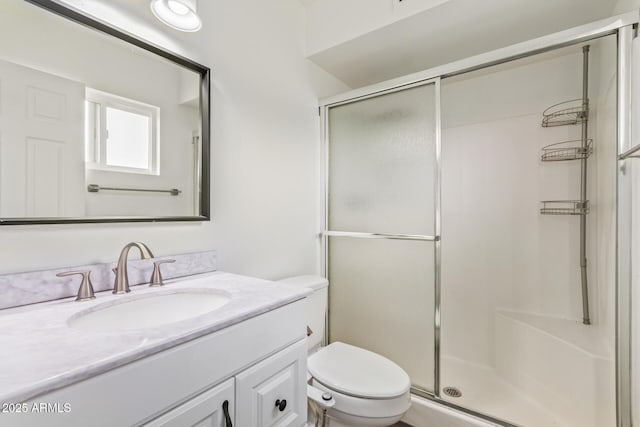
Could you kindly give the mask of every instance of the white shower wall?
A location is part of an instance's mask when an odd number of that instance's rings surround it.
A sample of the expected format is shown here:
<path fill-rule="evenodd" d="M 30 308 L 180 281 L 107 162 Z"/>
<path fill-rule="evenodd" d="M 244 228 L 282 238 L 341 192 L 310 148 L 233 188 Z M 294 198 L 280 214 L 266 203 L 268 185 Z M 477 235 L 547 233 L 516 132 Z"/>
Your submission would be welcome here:
<path fill-rule="evenodd" d="M 484 384 L 451 384 L 450 365 L 461 364 L 487 373 L 523 393 L 535 405 L 542 404 L 560 425 L 610 425 L 614 400 L 613 372 L 615 248 L 615 45 L 615 38 L 591 42 L 589 135 L 594 141 L 594 153 L 588 161 L 588 194 L 592 211 L 587 217 L 587 256 L 592 327 L 582 325 L 582 303 L 579 258 L 579 218 L 575 216 L 547 216 L 539 214 L 540 200 L 579 199 L 580 162 L 540 162 L 542 146 L 581 137 L 580 126 L 541 128 L 542 110 L 556 103 L 581 97 L 582 73 L 582 49 L 576 46 L 442 81 L 443 122 L 442 183 L 442 311 L 443 386 L 458 385 L 470 391 Z M 480 412 L 492 412 L 490 403 L 467 403 Z M 490 414 L 507 419 L 505 412 Z"/>
<path fill-rule="evenodd" d="M 552 143 L 580 137 L 580 126 L 542 128 L 540 124 L 543 110 L 555 103 L 581 96 L 582 51 L 576 47 L 563 54 L 546 54 L 544 62 L 534 58 L 444 81 L 442 93 L 443 113 L 442 204 L 442 258 L 444 354 L 492 364 L 494 315 L 499 308 L 579 320 L 582 316 L 580 283 L 578 218 L 573 216 L 543 216 L 539 214 L 540 200 L 570 199 L 579 197 L 579 162 L 541 163 L 541 147 Z M 612 205 L 615 192 L 615 170 L 610 158 L 615 153 L 614 124 L 600 119 L 615 114 L 613 98 L 605 93 L 614 89 L 615 61 L 604 70 L 600 63 L 602 42 L 592 43 L 590 96 L 592 103 L 590 135 L 594 140 L 595 152 L 589 161 L 589 180 L 588 191 L 592 206 L 588 219 L 588 250 L 591 305 L 594 325 L 611 325 L 612 305 L 608 295 L 613 286 L 613 261 L 611 247 L 614 238 Z"/>

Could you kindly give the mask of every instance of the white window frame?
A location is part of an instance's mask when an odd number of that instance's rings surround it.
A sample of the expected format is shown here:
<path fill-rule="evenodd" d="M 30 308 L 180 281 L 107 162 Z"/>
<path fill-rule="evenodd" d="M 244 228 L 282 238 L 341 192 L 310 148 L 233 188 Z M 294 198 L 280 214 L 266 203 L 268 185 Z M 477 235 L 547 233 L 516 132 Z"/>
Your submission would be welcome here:
<path fill-rule="evenodd" d="M 87 151 L 86 162 L 89 169 L 116 172 L 155 175 L 160 175 L 159 159 L 160 153 L 160 108 L 155 106 L 109 93 L 90 88 L 86 88 L 85 98 L 87 102 L 86 145 Z M 147 168 L 140 168 L 110 165 L 106 163 L 107 136 L 106 111 L 107 107 L 141 115 L 149 118 L 149 163 Z M 89 103 L 96 103 L 99 107 L 94 118 L 89 117 Z"/>

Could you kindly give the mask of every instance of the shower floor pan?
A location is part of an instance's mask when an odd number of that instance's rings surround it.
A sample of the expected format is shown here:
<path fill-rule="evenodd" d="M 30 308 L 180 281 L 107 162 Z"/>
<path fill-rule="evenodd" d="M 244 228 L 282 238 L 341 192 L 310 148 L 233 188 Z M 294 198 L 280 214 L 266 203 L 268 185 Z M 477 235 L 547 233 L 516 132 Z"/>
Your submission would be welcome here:
<path fill-rule="evenodd" d="M 498 310 L 495 315 L 495 341 L 493 366 L 489 366 L 462 359 L 444 356 L 442 362 L 442 389 L 452 387 L 461 394 L 457 398 L 441 393 L 443 399 L 454 404 L 524 427 L 599 427 L 615 425 L 615 405 L 614 360 L 610 347 L 599 328 L 584 326 L 580 321 L 535 314 L 505 310 Z"/>
<path fill-rule="evenodd" d="M 525 427 L 575 427 L 560 420 L 520 390 L 504 380 L 492 369 L 485 366 L 471 363 L 458 359 L 445 357 L 443 361 L 443 375 L 444 387 L 453 386 L 463 394 L 459 397 L 455 398 L 441 394 L 445 401 Z"/>

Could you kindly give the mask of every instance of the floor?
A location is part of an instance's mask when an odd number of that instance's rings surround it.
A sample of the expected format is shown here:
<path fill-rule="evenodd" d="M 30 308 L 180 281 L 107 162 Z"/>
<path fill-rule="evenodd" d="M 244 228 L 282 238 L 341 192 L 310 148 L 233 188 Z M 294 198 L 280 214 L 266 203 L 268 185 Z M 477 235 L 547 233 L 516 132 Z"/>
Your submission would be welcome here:
<path fill-rule="evenodd" d="M 493 370 L 481 365 L 477 365 L 453 358 L 444 358 L 442 369 L 442 387 L 453 386 L 462 391 L 462 396 L 457 398 L 443 396 L 447 401 L 515 424 L 530 427 L 569 427 L 549 413 L 542 407 L 519 390 L 501 379 Z"/>

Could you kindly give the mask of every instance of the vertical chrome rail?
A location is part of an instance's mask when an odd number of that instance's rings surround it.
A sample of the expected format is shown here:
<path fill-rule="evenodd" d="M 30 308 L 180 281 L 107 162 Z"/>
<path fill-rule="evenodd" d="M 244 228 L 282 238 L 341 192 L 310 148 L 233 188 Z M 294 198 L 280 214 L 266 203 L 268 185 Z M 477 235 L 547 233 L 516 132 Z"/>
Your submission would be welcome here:
<path fill-rule="evenodd" d="M 441 155 L 442 151 L 441 118 L 441 80 L 439 77 L 435 82 L 435 172 L 435 186 L 434 193 L 435 197 L 434 228 L 434 235 L 436 236 L 434 252 L 434 349 L 434 396 L 440 398 L 441 366 L 440 362 L 441 344 Z"/>
<path fill-rule="evenodd" d="M 588 287 L 586 246 L 587 220 L 587 215 L 584 214 L 580 216 L 580 262 L 583 312 L 583 324 L 587 325 L 591 325 L 589 310 Z M 588 88 L 589 78 L 589 54 L 590 46 L 587 45 L 583 47 L 583 71 L 582 112 L 584 116 L 582 119 L 582 137 L 581 147 L 584 153 L 588 153 L 588 134 L 589 102 Z M 580 200 L 587 201 L 587 170 L 588 154 L 581 159 L 581 167 Z"/>
<path fill-rule="evenodd" d="M 321 171 L 322 179 L 320 180 L 322 188 L 321 194 L 323 206 L 322 212 L 321 225 L 321 229 L 327 230 L 329 226 L 329 106 L 319 107 L 321 135 L 321 145 L 320 149 L 322 164 Z M 325 278 L 329 279 L 329 265 L 328 261 L 329 245 L 329 238 L 322 233 L 320 237 L 321 241 L 320 251 L 321 255 L 321 268 Z M 330 338 L 330 324 L 329 320 L 330 316 L 330 302 L 331 285 L 327 290 L 327 306 L 325 316 L 325 335 L 323 338 L 323 345 L 328 345 Z"/>
<path fill-rule="evenodd" d="M 631 172 L 627 163 L 633 160 L 624 158 L 618 161 L 617 188 L 617 201 L 616 290 L 616 411 L 618 427 L 632 427 L 632 415 L 631 394 L 632 390 L 631 375 L 631 290 L 632 272 L 631 268 L 632 192 Z M 618 35 L 617 126 L 617 151 L 619 156 L 630 151 L 631 139 L 631 106 L 632 44 L 634 30 L 631 25 L 619 29 Z"/>

